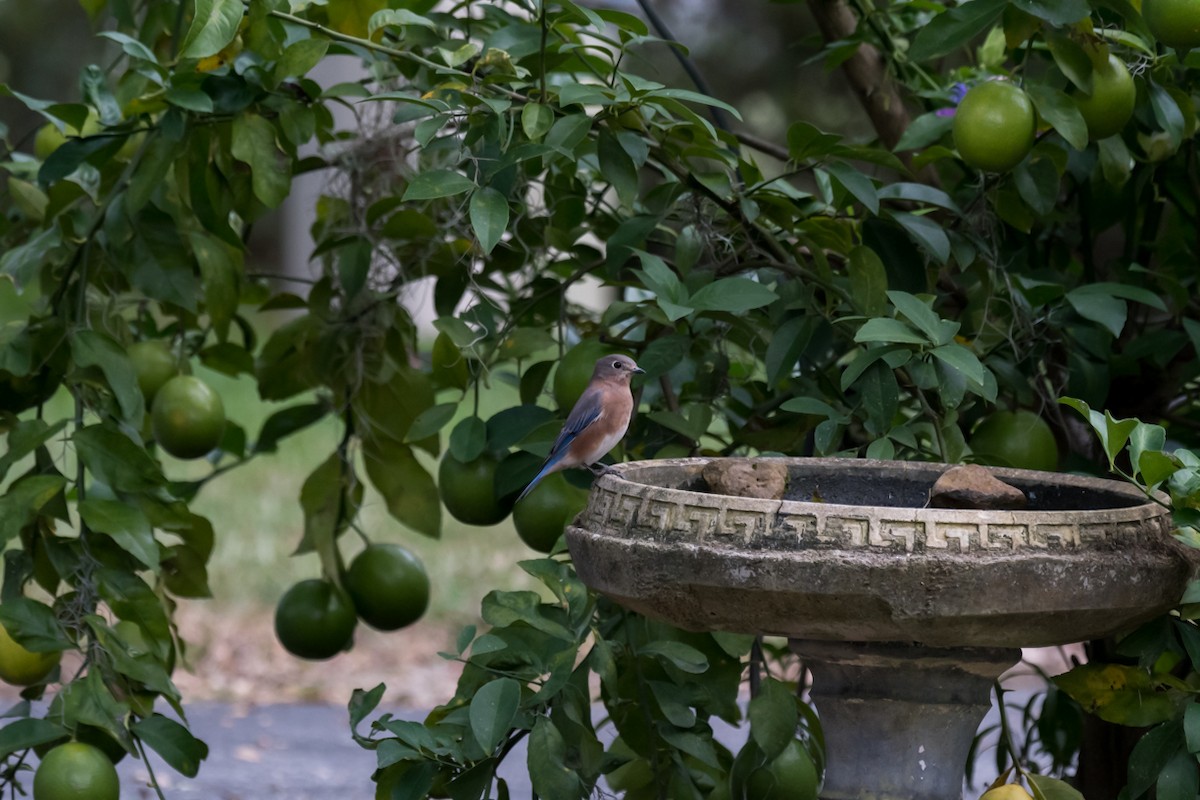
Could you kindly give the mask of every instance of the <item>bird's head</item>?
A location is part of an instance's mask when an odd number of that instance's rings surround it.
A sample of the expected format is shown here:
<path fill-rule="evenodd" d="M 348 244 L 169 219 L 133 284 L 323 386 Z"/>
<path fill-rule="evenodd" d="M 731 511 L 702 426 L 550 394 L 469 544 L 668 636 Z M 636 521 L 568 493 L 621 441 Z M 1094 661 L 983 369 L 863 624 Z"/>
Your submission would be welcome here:
<path fill-rule="evenodd" d="M 628 384 L 633 374 L 644 374 L 644 370 L 639 367 L 632 359 L 624 355 L 610 355 L 599 359 L 596 363 L 593 374 L 593 380 L 615 381 Z"/>

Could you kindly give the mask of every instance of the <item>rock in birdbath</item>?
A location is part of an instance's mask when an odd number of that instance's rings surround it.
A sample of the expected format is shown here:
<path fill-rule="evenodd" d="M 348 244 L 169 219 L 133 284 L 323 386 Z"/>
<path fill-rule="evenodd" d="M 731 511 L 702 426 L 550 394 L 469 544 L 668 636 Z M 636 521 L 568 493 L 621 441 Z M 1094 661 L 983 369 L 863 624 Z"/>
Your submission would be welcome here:
<path fill-rule="evenodd" d="M 931 491 L 930 502 L 933 507 L 942 508 L 993 510 L 1014 510 L 1026 508 L 1027 497 L 1021 490 L 998 479 L 985 467 L 973 464 L 952 467 L 942 474 L 935 483 Z"/>
<path fill-rule="evenodd" d="M 702 471 L 702 476 L 712 493 L 747 498 L 778 500 L 783 498 L 787 483 L 788 472 L 786 465 L 775 461 L 761 461 L 749 459 L 720 459 L 709 462 Z"/>

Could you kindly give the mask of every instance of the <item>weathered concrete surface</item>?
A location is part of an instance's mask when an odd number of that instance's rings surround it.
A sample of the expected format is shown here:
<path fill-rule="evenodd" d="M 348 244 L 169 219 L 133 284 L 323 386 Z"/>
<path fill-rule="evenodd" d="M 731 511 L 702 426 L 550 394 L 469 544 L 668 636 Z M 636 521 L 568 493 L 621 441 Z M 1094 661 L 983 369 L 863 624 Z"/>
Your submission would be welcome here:
<path fill-rule="evenodd" d="M 981 720 L 990 708 L 992 683 L 1022 657 L 1017 649 L 939 648 L 877 643 L 794 641 L 790 644 L 813 674 L 812 700 L 822 720 L 827 758 L 822 800 L 945 800 L 962 796 L 963 773 L 972 741 Z"/>
<path fill-rule="evenodd" d="M 630 608 L 690 629 L 741 631 L 819 640 L 920 643 L 931 646 L 1008 647 L 1053 645 L 1103 637 L 1134 626 L 1173 606 L 1193 571 L 1193 555 L 1170 538 L 1168 512 L 1123 483 L 1069 475 L 1002 469 L 992 472 L 1027 495 L 1029 508 L 1012 511 L 927 508 L 930 489 L 946 465 L 835 459 L 767 459 L 788 467 L 787 499 L 766 500 L 707 494 L 701 472 L 710 459 L 681 459 L 621 464 L 594 484 L 587 508 L 566 532 L 574 564 L 584 582 Z"/>

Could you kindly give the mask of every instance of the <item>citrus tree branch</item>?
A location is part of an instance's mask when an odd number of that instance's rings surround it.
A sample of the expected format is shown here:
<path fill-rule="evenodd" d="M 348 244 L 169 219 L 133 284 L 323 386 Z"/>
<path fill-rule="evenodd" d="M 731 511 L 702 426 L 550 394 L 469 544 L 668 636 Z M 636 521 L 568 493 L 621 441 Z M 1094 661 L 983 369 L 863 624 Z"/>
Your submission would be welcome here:
<path fill-rule="evenodd" d="M 866 112 L 883 145 L 892 150 L 910 123 L 909 113 L 899 92 L 887 69 L 887 62 L 878 48 L 868 43 L 861 43 L 853 55 L 842 64 L 843 70 L 856 96 Z M 859 20 L 844 0 L 808 0 L 808 5 L 826 43 L 849 39 L 855 35 Z M 907 165 L 909 159 L 901 156 Z"/>

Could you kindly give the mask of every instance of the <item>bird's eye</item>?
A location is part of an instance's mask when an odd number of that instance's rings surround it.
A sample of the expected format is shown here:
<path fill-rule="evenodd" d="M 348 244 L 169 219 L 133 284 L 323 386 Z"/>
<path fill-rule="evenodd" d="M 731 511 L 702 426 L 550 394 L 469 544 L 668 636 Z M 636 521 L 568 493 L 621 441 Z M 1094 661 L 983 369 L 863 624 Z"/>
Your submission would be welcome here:
<path fill-rule="evenodd" d="M 622 362 L 618 361 L 614 361 L 612 364 L 613 368 L 618 370 L 622 368 Z"/>

